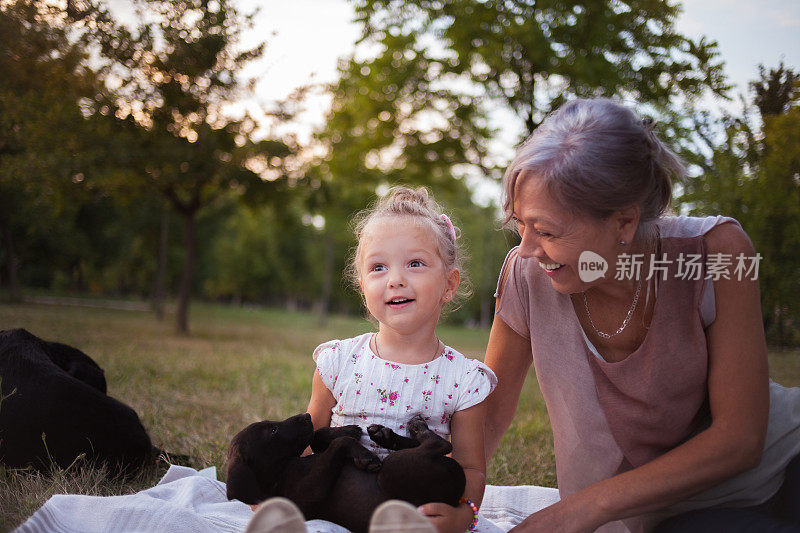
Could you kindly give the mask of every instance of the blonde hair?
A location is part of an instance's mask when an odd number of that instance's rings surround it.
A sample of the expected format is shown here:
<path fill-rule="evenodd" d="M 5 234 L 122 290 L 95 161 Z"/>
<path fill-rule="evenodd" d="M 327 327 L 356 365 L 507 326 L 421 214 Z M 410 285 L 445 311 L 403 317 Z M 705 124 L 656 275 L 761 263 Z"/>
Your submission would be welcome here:
<path fill-rule="evenodd" d="M 432 231 L 435 238 L 437 252 L 443 262 L 446 273 L 454 269 L 460 273 L 461 281 L 452 302 L 460 302 L 471 294 L 469 283 L 464 267 L 466 257 L 459 242 L 460 230 L 455 225 L 451 226 L 448 222 L 442 208 L 431 196 L 425 186 L 414 189 L 402 186 L 398 186 L 390 189 L 388 194 L 378 200 L 374 206 L 358 213 L 354 220 L 354 233 L 358 242 L 351 255 L 347 271 L 348 277 L 355 287 L 359 287 L 360 272 L 360 261 L 362 254 L 362 241 L 365 230 L 372 222 L 381 218 L 396 217 L 411 217 L 417 220 L 419 224 L 426 224 Z"/>

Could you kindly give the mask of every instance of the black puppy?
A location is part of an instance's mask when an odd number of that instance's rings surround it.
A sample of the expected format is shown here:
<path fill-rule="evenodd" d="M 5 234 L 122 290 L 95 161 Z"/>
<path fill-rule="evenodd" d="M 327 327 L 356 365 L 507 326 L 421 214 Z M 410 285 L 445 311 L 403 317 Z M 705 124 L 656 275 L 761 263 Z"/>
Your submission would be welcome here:
<path fill-rule="evenodd" d="M 360 444 L 361 430 L 357 425 L 313 430 L 310 414 L 301 414 L 279 422 L 264 421 L 252 424 L 234 436 L 228 451 L 227 496 L 254 505 L 273 496 L 283 496 L 296 503 L 307 519 L 324 519 L 338 524 L 355 533 L 367 531 L 371 513 L 383 502 L 390 499 L 401 499 L 417 505 L 433 502 L 443 502 L 456 507 L 465 487 L 465 477 L 462 467 L 453 459 L 446 456 L 452 449 L 452 445 L 429 429 L 420 417 L 413 418 L 407 425 L 413 438 L 401 437 L 383 426 L 373 425 L 368 428 L 369 437 L 384 448 L 400 450 L 392 453 L 381 463 L 377 456 Z M 299 457 L 309 444 L 315 454 Z"/>
<path fill-rule="evenodd" d="M 110 475 L 132 474 L 145 463 L 154 461 L 158 454 L 134 410 L 104 393 L 106 385 L 102 369 L 83 352 L 62 344 L 44 342 L 22 328 L 0 332 L 0 451 L 0 463 L 12 468 L 30 466 L 45 470 L 53 463 L 62 468 L 68 467 L 82 453 L 87 460 L 106 463 Z"/>
<path fill-rule="evenodd" d="M 42 341 L 42 348 L 51 361 L 66 372 L 66 373 L 105 394 L 107 393 L 107 385 L 103 369 L 93 360 L 83 352 L 71 346 L 62 343 Z"/>

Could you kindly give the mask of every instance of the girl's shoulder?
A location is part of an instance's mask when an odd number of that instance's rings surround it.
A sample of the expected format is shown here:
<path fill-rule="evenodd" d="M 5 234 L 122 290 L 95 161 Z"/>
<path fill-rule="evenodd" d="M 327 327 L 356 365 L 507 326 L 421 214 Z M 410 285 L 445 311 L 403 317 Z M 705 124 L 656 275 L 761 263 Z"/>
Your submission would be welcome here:
<path fill-rule="evenodd" d="M 452 384 L 446 382 L 445 387 L 452 386 L 452 393 L 448 397 L 453 399 L 455 412 L 468 408 L 481 402 L 496 388 L 498 380 L 493 371 L 480 360 L 468 357 L 446 345 L 443 360 L 448 366 L 453 365 L 452 374 L 445 369 L 444 375 L 451 376 Z"/>
<path fill-rule="evenodd" d="M 482 377 L 488 381 L 493 389 L 497 382 L 497 378 L 492 370 L 480 360 L 469 357 L 446 345 L 441 359 L 457 365 L 459 372 L 464 375 L 474 374 Z"/>
<path fill-rule="evenodd" d="M 337 357 L 342 354 L 346 354 L 362 348 L 363 346 L 368 345 L 370 339 L 373 334 L 372 331 L 358 336 L 346 339 L 334 339 L 321 344 L 314 349 L 313 356 L 314 361 L 317 362 L 320 356 L 333 357 Z"/>

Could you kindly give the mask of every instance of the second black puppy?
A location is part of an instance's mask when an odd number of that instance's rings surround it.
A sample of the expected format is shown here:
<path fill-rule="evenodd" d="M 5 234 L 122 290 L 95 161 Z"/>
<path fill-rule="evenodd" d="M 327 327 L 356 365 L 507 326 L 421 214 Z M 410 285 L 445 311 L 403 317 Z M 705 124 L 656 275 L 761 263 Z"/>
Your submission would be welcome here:
<path fill-rule="evenodd" d="M 283 496 L 296 503 L 307 519 L 324 519 L 338 524 L 355 533 L 367 531 L 371 514 L 381 503 L 390 499 L 402 499 L 416 506 L 432 502 L 443 502 L 456 507 L 465 487 L 465 477 L 462 467 L 453 459 L 446 456 L 452 449 L 451 444 L 430 430 L 421 418 L 416 417 L 407 424 L 412 439 L 402 437 L 382 426 L 374 425 L 367 428 L 373 441 L 385 448 L 397 450 L 380 462 L 377 456 L 360 444 L 361 429 L 357 426 L 326 428 L 314 431 L 310 415 L 306 413 L 278 422 L 264 421 L 252 424 L 234 436 L 228 451 L 227 496 L 254 505 L 274 496 Z M 299 457 L 309 444 L 315 454 Z"/>

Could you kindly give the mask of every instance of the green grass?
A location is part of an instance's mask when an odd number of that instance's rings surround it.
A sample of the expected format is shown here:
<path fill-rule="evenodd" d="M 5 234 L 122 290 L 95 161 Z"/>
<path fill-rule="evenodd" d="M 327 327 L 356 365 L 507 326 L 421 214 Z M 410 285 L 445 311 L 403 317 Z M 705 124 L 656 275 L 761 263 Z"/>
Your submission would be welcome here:
<path fill-rule="evenodd" d="M 172 316 L 159 323 L 151 313 L 142 312 L 25 304 L 0 304 L 0 329 L 23 327 L 43 338 L 74 345 L 90 355 L 105 369 L 109 394 L 135 408 L 155 445 L 168 451 L 196 457 L 195 468 L 214 465 L 224 473 L 226 446 L 232 436 L 247 424 L 266 418 L 278 419 L 306 410 L 314 365 L 310 355 L 315 346 L 329 339 L 349 337 L 373 328 L 366 320 L 333 316 L 324 327 L 319 325 L 314 314 L 196 304 L 191 309 L 192 336 L 186 337 L 175 335 Z M 517 414 L 489 468 L 488 482 L 494 484 L 531 484 L 555 486 L 555 469 L 549 420 L 535 378 L 531 375 L 525 385 Z M 75 493 L 105 495 L 132 493 L 155 484 L 166 469 L 165 465 L 142 472 L 137 479 L 127 482 L 108 482 L 97 469 L 72 469 L 45 474 L 0 469 L 0 531 L 10 530 L 20 524 L 54 493 Z M 483 358 L 489 331 L 443 325 L 439 331 L 441 339 L 471 357 Z M 771 354 L 772 376 L 786 385 L 800 385 L 800 358 L 797 353 Z"/>

